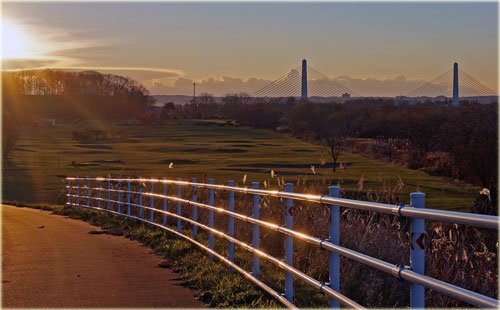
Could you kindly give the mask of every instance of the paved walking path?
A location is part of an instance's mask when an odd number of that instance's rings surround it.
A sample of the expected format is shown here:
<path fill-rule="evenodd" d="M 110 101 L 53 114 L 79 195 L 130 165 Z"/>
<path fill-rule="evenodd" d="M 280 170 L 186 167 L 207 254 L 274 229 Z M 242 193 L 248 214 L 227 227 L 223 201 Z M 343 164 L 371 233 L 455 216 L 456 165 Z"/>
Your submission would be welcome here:
<path fill-rule="evenodd" d="M 163 259 L 154 255 L 150 249 L 136 241 L 131 241 L 121 236 L 114 236 L 106 234 L 89 234 L 89 232 L 101 229 L 84 222 L 50 214 L 50 212 L 2 205 L 2 308 L 27 307 L 33 308 L 48 307 L 129 307 L 137 308 L 150 307 L 187 308 L 204 307 L 203 303 L 194 298 L 194 292 L 180 285 L 176 274 L 167 269 L 156 267 Z"/>

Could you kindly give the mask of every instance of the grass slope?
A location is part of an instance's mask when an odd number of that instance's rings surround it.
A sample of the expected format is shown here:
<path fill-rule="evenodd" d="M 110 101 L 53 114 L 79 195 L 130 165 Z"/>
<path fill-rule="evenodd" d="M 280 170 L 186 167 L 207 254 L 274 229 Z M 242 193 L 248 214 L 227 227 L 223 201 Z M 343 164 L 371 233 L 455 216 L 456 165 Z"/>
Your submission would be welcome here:
<path fill-rule="evenodd" d="M 400 166 L 343 152 L 340 159 L 346 167 L 333 173 L 331 168 L 321 168 L 319 164 L 323 148 L 272 131 L 219 125 L 205 121 L 172 121 L 162 125 L 134 126 L 93 124 L 97 127 L 123 129 L 129 132 L 130 140 L 122 142 L 85 144 L 72 140 L 72 131 L 82 129 L 68 122 L 57 127 L 41 128 L 26 128 L 16 148 L 10 156 L 9 162 L 4 163 L 3 184 L 3 199 L 31 202 L 55 202 L 64 186 L 62 178 L 66 175 L 81 176 L 127 175 L 147 177 L 187 178 L 196 177 L 201 180 L 212 177 L 220 184 L 232 178 L 241 185 L 243 177 L 247 175 L 246 185 L 253 181 L 266 181 L 269 188 L 277 188 L 277 180 L 270 175 L 271 168 L 288 183 L 321 182 L 326 190 L 327 185 L 340 183 L 344 190 L 358 190 L 358 180 L 363 176 L 365 190 L 385 191 L 396 186 L 400 177 L 404 184 L 402 194 L 408 203 L 410 192 L 419 190 L 426 193 L 427 208 L 467 210 L 473 202 L 477 188 L 459 186 L 422 172 L 405 168 Z M 311 165 L 315 166 L 316 175 L 312 174 Z M 173 161 L 173 169 L 167 167 Z"/>

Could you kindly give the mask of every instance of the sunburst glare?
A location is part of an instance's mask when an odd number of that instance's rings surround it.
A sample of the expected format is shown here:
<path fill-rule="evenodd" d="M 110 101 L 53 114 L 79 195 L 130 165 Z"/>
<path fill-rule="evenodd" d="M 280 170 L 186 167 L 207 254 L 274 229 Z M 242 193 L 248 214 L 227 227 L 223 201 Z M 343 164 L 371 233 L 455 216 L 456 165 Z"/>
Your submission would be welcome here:
<path fill-rule="evenodd" d="M 2 59 L 16 59 L 31 58 L 37 56 L 36 49 L 36 39 L 28 33 L 28 31 L 22 26 L 15 23 L 11 21 L 2 20 L 1 24 L 2 40 L 2 46 L 1 55 Z"/>

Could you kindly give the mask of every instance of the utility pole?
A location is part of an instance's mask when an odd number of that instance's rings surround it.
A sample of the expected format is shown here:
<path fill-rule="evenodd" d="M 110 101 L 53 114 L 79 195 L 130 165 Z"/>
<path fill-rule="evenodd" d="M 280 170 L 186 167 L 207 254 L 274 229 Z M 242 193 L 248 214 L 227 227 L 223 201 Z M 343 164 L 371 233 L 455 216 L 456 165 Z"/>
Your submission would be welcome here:
<path fill-rule="evenodd" d="M 196 83 L 193 83 L 193 102 L 196 107 Z"/>
<path fill-rule="evenodd" d="M 452 102 L 453 106 L 458 106 L 460 102 L 459 95 L 459 80 L 458 73 L 459 75 L 458 68 L 458 63 L 455 62 L 453 68 L 453 97 Z"/>

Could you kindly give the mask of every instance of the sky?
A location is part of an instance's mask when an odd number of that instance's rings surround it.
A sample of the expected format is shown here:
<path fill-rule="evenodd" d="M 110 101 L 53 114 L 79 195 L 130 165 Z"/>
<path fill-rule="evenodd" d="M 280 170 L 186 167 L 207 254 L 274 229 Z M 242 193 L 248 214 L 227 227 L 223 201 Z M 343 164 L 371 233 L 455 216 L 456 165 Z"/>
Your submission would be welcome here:
<path fill-rule="evenodd" d="M 137 2 L 79 3 L 50 2 L 44 3 L 8 2 L 2 2 L 2 65 L 4 70 L 31 68 L 63 68 L 75 70 L 89 69 L 129 76 L 141 82 L 154 94 L 192 94 L 192 82 L 197 82 L 197 91 L 221 95 L 231 92 L 242 92 L 252 93 L 298 66 L 303 58 L 308 59 L 308 64 L 329 77 L 365 96 L 390 96 L 407 94 L 424 83 L 451 69 L 454 62 L 458 62 L 461 69 L 473 76 L 494 91 L 498 91 L 498 4 L 494 2 L 347 3 L 341 2 L 287 3 L 183 3 L 167 2 L 141 3 Z"/>

